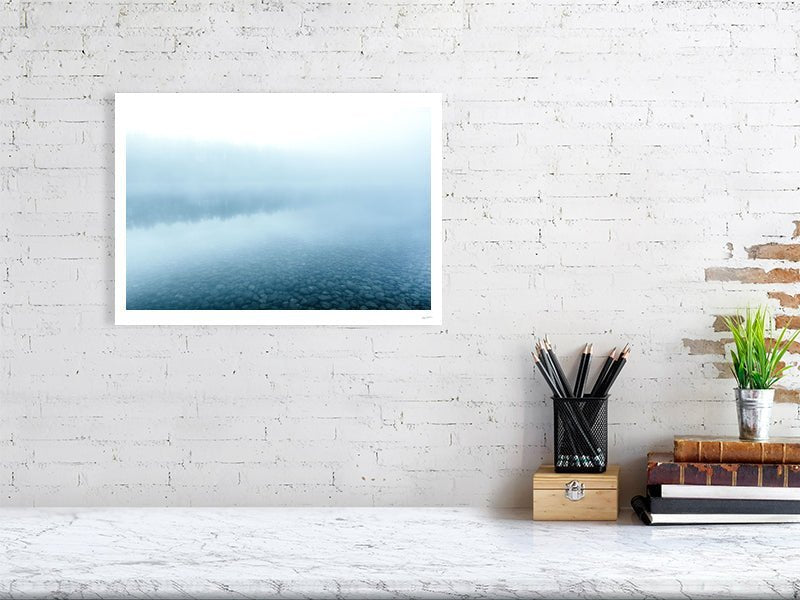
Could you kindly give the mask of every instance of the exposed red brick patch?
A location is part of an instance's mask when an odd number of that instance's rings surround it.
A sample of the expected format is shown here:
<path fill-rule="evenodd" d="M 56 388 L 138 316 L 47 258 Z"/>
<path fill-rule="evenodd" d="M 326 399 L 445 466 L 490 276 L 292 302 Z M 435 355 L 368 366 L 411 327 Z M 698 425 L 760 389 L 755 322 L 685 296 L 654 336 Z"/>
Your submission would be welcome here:
<path fill-rule="evenodd" d="M 775 402 L 788 403 L 800 403 L 800 390 L 790 390 L 786 389 L 776 388 L 775 398 Z"/>
<path fill-rule="evenodd" d="M 741 320 L 741 317 L 736 315 L 716 315 L 713 324 L 713 330 L 716 332 L 725 332 L 729 331 L 724 319 L 729 318 L 729 317 L 739 321 Z"/>
<path fill-rule="evenodd" d="M 714 362 L 713 365 L 717 371 L 716 379 L 734 379 L 730 363 L 726 362 Z"/>
<path fill-rule="evenodd" d="M 800 342 L 796 341 L 789 345 L 787 353 L 791 354 L 800 354 Z M 767 339 L 767 348 L 770 349 L 775 346 L 776 340 L 773 338 Z M 800 325 L 800 317 L 798 317 L 796 321 Z"/>
<path fill-rule="evenodd" d="M 743 283 L 793 283 L 800 282 L 800 269 L 794 269 L 778 268 L 767 271 L 760 268 L 718 268 L 707 268 L 705 272 L 706 277 L 706 281 L 735 281 Z"/>
<path fill-rule="evenodd" d="M 781 329 L 787 327 L 790 329 L 800 329 L 800 316 L 782 315 L 776 317 L 775 323 L 776 328 Z"/>
<path fill-rule="evenodd" d="M 782 292 L 769 292 L 768 294 L 769 298 L 778 300 L 782 307 L 791 308 L 800 308 L 800 294 L 793 295 Z"/>
<path fill-rule="evenodd" d="M 747 249 L 749 258 L 754 259 L 770 259 L 777 260 L 800 261 L 800 244 L 786 244 L 771 243 L 752 246 Z"/>
<path fill-rule="evenodd" d="M 693 339 L 683 338 L 683 345 L 689 349 L 689 355 L 725 355 L 725 344 L 733 340 L 715 340 Z"/>
<path fill-rule="evenodd" d="M 800 309 L 800 267 L 800 242 L 788 240 L 784 243 L 772 242 L 752 245 L 746 249 L 750 259 L 774 262 L 756 263 L 765 266 L 733 267 L 710 267 L 705 270 L 705 280 L 764 285 L 763 292 L 771 301 L 777 301 L 782 309 Z M 683 339 L 683 345 L 688 348 L 689 354 L 698 354 L 715 357 L 725 356 L 726 345 L 732 340 Z M 717 359 L 713 362 L 705 363 L 704 367 L 711 370 L 708 376 L 723 379 L 733 379 L 730 362 Z M 779 315 L 774 318 L 775 328 L 780 329 L 787 326 L 792 334 L 800 329 L 800 316 Z M 800 403 L 800 390 L 776 389 L 776 402 Z M 714 315 L 713 331 L 725 334 L 729 330 L 724 320 L 729 317 L 735 320 L 742 318 L 732 315 Z M 788 349 L 792 364 L 800 352 L 800 341 L 794 341 Z M 800 220 L 793 220 L 792 240 L 800 240 Z M 784 261 L 795 263 L 795 268 L 783 268 Z M 767 340 L 768 348 L 775 347 L 775 338 Z M 795 364 L 787 372 L 797 373 Z M 778 290 L 790 283 L 788 289 Z M 759 304 L 754 300 L 752 307 Z M 781 363 L 778 368 L 783 367 L 785 363 Z M 742 306 L 742 313 L 747 306 Z M 780 236 L 785 240 L 784 234 Z"/>

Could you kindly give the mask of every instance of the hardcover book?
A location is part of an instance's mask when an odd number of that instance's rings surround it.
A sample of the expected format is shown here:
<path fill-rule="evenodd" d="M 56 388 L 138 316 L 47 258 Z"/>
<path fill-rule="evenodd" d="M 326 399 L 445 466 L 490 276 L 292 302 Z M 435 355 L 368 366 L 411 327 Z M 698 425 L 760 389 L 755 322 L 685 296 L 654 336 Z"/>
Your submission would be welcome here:
<path fill-rule="evenodd" d="M 690 499 L 761 500 L 800 500 L 800 487 L 770 487 L 746 486 L 696 485 L 662 484 L 660 485 L 647 485 L 647 492 L 649 497 Z"/>
<path fill-rule="evenodd" d="M 783 514 L 800 515 L 800 501 L 794 500 L 764 500 L 742 499 L 697 499 L 675 498 L 647 497 L 648 511 L 653 514 L 745 514 L 752 515 L 756 514 L 763 515 Z"/>
<path fill-rule="evenodd" d="M 784 487 L 800 488 L 800 464 L 758 464 L 748 463 L 686 462 L 676 461 L 671 453 L 648 453 L 647 485 L 667 484 L 688 485 L 731 486 Z"/>
<path fill-rule="evenodd" d="M 795 464 L 800 463 L 800 438 L 773 438 L 768 441 L 744 441 L 734 437 L 676 436 L 674 440 L 674 458 L 676 462 L 727 463 L 782 464 Z"/>
<path fill-rule="evenodd" d="M 631 506 L 645 525 L 709 524 L 730 523 L 795 523 L 800 522 L 800 514 L 768 514 L 746 513 L 665 513 L 651 512 L 649 499 L 639 495 L 631 499 Z"/>

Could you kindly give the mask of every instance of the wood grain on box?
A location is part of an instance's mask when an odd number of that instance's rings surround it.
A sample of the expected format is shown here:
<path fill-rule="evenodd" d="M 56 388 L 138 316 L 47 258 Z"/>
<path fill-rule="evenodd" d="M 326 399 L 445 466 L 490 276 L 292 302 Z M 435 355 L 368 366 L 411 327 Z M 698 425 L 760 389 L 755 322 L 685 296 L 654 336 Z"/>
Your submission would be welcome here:
<path fill-rule="evenodd" d="M 618 510 L 619 465 L 610 465 L 604 474 L 583 474 L 555 473 L 552 465 L 542 465 L 533 478 L 533 520 L 616 520 Z M 574 481 L 582 485 L 582 493 L 580 499 L 571 500 L 566 495 L 567 486 Z"/>

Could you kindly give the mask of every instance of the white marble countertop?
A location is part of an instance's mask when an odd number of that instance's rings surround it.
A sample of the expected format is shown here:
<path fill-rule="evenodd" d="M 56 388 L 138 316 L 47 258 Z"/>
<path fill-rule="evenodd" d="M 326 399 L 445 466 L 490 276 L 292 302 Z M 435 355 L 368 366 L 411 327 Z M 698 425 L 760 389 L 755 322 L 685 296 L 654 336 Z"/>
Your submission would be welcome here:
<path fill-rule="evenodd" d="M 212 508 L 20 509 L 0 508 L 0 598 L 592 598 L 792 598 L 800 594 L 800 525 L 644 527 L 627 511 L 617 523 L 547 523 L 530 521 L 529 511 L 493 512 L 470 509 L 405 508 Z"/>

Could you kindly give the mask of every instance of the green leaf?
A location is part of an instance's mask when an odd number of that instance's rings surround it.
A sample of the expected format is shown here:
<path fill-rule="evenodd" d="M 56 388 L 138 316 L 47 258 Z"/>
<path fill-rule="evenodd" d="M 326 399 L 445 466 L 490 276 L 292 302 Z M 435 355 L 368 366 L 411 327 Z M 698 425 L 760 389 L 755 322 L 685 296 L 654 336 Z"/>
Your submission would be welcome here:
<path fill-rule="evenodd" d="M 725 317 L 724 321 L 733 338 L 735 349 L 731 349 L 731 369 L 741 389 L 768 389 L 780 380 L 789 366 L 779 367 L 779 364 L 791 345 L 800 335 L 800 329 L 787 338 L 787 326 L 783 328 L 768 350 L 767 322 L 771 320 L 766 307 L 760 307 L 754 310 L 749 307 L 741 317 Z"/>

